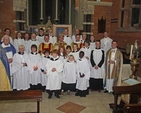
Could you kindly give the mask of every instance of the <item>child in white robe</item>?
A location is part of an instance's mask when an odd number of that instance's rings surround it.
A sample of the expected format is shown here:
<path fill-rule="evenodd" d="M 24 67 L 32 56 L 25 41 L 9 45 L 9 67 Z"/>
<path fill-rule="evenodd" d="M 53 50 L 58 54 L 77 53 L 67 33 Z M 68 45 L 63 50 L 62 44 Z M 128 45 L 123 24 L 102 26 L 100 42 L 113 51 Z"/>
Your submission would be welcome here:
<path fill-rule="evenodd" d="M 50 58 L 49 54 L 50 56 L 50 52 L 47 50 L 46 49 L 42 55 L 41 62 L 42 60 L 41 71 L 41 77 L 42 91 L 44 92 L 46 88 L 47 74 L 47 70 L 45 66 Z"/>
<path fill-rule="evenodd" d="M 77 65 L 75 59 L 74 61 L 74 56 L 72 55 L 70 55 L 67 61 L 64 66 L 63 74 L 62 85 L 62 93 L 61 91 L 62 95 L 66 90 L 67 92 L 67 94 L 70 95 L 70 91 L 75 91 L 76 87 L 76 83 L 77 75 L 78 74 L 77 71 Z"/>
<path fill-rule="evenodd" d="M 14 55 L 12 65 L 12 69 L 11 71 L 13 75 L 13 89 L 16 90 L 26 90 L 30 88 L 29 81 L 29 74 L 27 66 L 28 58 L 28 54 L 24 52 L 25 47 L 23 46 L 25 45 L 20 45 L 19 48 L 19 52 L 15 54 Z"/>
<path fill-rule="evenodd" d="M 31 51 L 33 52 L 29 53 L 28 68 L 30 76 L 30 88 L 33 90 L 41 89 L 41 76 L 40 78 L 41 74 L 41 58 L 40 54 L 37 53 L 37 47 L 34 43 L 31 47 Z"/>
<path fill-rule="evenodd" d="M 60 98 L 59 94 L 60 94 L 62 78 L 61 75 L 62 77 L 63 65 L 63 64 L 61 60 L 59 60 L 58 51 L 59 50 L 54 49 L 56 50 L 53 50 L 52 54 L 52 58 L 49 58 L 51 59 L 47 62 L 46 67 L 47 71 L 48 75 L 47 73 L 48 78 L 47 80 L 46 89 L 49 95 L 48 98 L 51 99 L 52 97 L 53 92 L 54 92 L 56 97 L 59 98 Z"/>
<path fill-rule="evenodd" d="M 77 91 L 75 95 L 76 96 L 85 97 L 87 97 L 85 96 L 89 94 L 88 90 L 89 84 L 90 73 L 90 69 L 88 61 L 84 56 L 84 52 L 82 51 L 80 51 L 79 54 L 79 59 L 77 61 L 78 75 L 76 86 Z"/>

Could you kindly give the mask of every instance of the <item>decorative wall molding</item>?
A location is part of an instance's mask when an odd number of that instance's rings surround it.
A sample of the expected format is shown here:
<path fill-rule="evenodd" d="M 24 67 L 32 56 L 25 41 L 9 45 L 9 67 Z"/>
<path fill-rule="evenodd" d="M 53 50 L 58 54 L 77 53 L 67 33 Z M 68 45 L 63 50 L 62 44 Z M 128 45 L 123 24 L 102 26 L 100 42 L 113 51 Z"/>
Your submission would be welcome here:
<path fill-rule="evenodd" d="M 24 11 L 27 7 L 27 0 L 13 0 L 13 10 L 16 11 Z"/>

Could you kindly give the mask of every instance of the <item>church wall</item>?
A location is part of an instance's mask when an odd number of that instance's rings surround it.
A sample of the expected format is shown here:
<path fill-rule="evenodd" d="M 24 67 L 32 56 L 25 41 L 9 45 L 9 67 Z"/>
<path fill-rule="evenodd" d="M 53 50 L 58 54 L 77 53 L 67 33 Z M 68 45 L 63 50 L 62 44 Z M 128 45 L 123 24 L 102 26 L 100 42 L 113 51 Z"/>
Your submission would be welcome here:
<path fill-rule="evenodd" d="M 111 24 L 110 26 L 111 16 L 111 7 L 109 6 L 94 6 L 94 14 L 92 16 L 92 22 L 94 22 L 94 24 L 91 29 L 91 32 L 92 30 L 94 37 L 95 35 L 96 40 L 99 39 L 103 38 L 103 33 L 98 33 L 98 19 L 101 19 L 102 16 L 105 20 L 106 18 L 106 31 L 109 31 L 110 32 L 111 27 L 110 29 Z"/>
<path fill-rule="evenodd" d="M 1 38 L 4 34 L 4 29 L 6 28 L 10 28 L 11 30 L 11 36 L 14 37 L 15 37 L 16 25 L 16 24 L 12 21 L 16 19 L 16 14 L 14 10 L 13 12 L 13 0 L 0 0 L 0 10 L 1 8 L 0 15 L 0 40 Z"/>

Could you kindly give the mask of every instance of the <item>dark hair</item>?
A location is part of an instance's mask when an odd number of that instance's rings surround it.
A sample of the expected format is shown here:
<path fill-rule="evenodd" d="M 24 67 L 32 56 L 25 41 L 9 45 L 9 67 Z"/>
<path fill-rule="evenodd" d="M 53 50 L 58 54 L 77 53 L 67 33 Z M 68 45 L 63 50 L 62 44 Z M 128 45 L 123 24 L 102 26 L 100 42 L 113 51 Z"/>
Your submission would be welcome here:
<path fill-rule="evenodd" d="M 85 43 L 83 44 L 88 43 L 88 45 L 90 45 L 90 41 L 89 40 L 85 40 L 84 42 Z"/>
<path fill-rule="evenodd" d="M 96 42 L 100 42 L 101 44 L 101 41 L 99 40 L 94 41 Z"/>
<path fill-rule="evenodd" d="M 85 53 L 82 51 L 80 51 L 79 54 L 83 54 L 83 57 Z"/>
<path fill-rule="evenodd" d="M 50 55 L 50 51 L 48 50 L 46 50 L 42 53 L 44 54 L 49 53 Z"/>
<path fill-rule="evenodd" d="M 114 42 L 118 43 L 117 42 L 116 40 L 113 40 L 112 43 Z"/>
<path fill-rule="evenodd" d="M 71 46 L 67 45 L 66 48 L 66 49 L 70 49 L 71 51 Z"/>
<path fill-rule="evenodd" d="M 10 28 L 5 28 L 4 31 L 5 33 L 8 29 L 10 32 L 11 34 L 11 32 Z"/>
<path fill-rule="evenodd" d="M 36 48 L 37 51 L 37 45 L 33 44 L 32 46 L 31 44 L 31 49 L 34 48 Z"/>

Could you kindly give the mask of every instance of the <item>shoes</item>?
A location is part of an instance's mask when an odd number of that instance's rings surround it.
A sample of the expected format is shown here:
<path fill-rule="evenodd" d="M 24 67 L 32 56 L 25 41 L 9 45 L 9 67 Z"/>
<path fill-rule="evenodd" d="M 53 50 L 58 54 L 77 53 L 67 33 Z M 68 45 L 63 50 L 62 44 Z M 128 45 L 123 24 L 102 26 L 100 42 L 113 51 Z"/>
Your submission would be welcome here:
<path fill-rule="evenodd" d="M 55 97 L 59 98 L 61 97 L 57 94 L 55 94 Z"/>
<path fill-rule="evenodd" d="M 48 99 L 51 99 L 52 98 L 52 94 L 49 94 Z"/>
<path fill-rule="evenodd" d="M 70 95 L 70 91 L 67 91 L 67 95 Z"/>
<path fill-rule="evenodd" d="M 101 90 L 98 90 L 98 92 L 101 92 Z"/>
<path fill-rule="evenodd" d="M 61 91 L 61 95 L 64 95 L 64 91 Z"/>
<path fill-rule="evenodd" d="M 105 89 L 104 93 L 108 93 L 107 89 L 106 91 Z"/>

